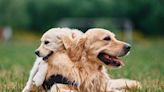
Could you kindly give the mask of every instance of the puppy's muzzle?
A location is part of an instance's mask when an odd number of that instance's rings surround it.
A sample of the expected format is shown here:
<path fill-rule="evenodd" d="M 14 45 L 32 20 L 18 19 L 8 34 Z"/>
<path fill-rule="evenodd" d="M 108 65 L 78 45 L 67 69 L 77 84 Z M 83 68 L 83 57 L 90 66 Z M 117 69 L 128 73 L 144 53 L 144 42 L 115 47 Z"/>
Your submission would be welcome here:
<path fill-rule="evenodd" d="M 35 52 L 36 55 L 40 57 L 40 53 L 37 49 Z"/>
<path fill-rule="evenodd" d="M 47 61 L 49 57 L 53 54 L 53 51 L 52 51 L 46 56 L 42 58 L 44 59 L 42 60 Z"/>
<path fill-rule="evenodd" d="M 38 51 L 40 50 L 36 50 L 35 53 L 38 57 L 43 57 L 43 61 L 44 59 L 46 61 L 53 53 L 53 51 L 51 51 L 45 56 L 41 56 L 40 52 Z"/>

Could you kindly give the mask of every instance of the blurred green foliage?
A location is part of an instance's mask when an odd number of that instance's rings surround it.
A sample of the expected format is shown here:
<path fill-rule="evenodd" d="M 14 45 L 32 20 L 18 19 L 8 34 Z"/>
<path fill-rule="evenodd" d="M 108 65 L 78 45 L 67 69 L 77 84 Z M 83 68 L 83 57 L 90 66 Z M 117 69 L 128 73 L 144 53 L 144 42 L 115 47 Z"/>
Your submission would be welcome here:
<path fill-rule="evenodd" d="M 63 18 L 71 18 L 75 17 L 80 18 L 122 18 L 130 19 L 133 22 L 135 29 L 139 29 L 141 31 L 146 34 L 155 34 L 160 35 L 164 34 L 164 29 L 163 25 L 164 17 L 164 1 L 162 0 L 0 0 L 0 25 L 2 26 L 11 25 L 12 27 L 21 28 L 25 28 L 37 30 L 46 30 L 51 27 L 55 26 L 57 22 Z"/>

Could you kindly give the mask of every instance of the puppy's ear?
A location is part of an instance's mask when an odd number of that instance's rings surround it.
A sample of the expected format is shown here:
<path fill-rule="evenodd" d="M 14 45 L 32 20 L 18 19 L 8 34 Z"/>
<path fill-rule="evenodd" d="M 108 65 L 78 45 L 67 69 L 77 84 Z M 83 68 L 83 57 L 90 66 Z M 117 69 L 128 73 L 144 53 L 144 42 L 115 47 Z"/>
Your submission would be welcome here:
<path fill-rule="evenodd" d="M 71 37 L 67 36 L 62 36 L 62 38 L 61 38 L 63 43 L 66 50 L 70 48 L 72 46 L 72 42 L 73 42 Z"/>

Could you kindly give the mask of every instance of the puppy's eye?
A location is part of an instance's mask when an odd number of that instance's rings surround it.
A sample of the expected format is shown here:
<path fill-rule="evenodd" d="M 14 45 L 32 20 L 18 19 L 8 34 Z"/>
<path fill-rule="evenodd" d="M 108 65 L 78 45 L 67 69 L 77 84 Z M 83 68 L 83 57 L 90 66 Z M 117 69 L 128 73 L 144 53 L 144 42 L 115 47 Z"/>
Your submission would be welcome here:
<path fill-rule="evenodd" d="M 103 40 L 110 41 L 111 40 L 110 36 L 108 36 L 103 39 Z"/>
<path fill-rule="evenodd" d="M 44 44 L 48 44 L 49 42 L 50 41 L 45 41 Z"/>

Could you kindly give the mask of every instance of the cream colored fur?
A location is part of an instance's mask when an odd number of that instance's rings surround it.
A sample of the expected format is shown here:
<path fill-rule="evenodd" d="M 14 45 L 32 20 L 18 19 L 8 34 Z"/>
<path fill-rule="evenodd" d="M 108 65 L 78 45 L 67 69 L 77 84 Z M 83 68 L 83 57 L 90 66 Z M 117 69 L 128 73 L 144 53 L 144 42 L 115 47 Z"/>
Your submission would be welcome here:
<path fill-rule="evenodd" d="M 53 51 L 54 53 L 58 50 L 64 49 L 63 41 L 66 41 L 61 38 L 65 35 L 67 35 L 67 37 L 71 40 L 72 40 L 77 37 L 81 36 L 83 33 L 80 31 L 76 29 L 62 28 L 53 28 L 49 30 L 45 33 L 44 34 L 41 39 L 41 44 L 39 48 L 37 49 L 41 50 L 41 56 L 43 57 L 47 55 L 50 51 Z M 32 88 L 33 85 L 37 86 L 41 86 L 45 78 L 47 71 L 48 68 L 48 64 L 39 57 L 37 57 L 35 62 L 30 73 L 30 75 L 25 87 L 24 88 L 22 91 L 23 92 L 29 92 Z M 50 42 L 49 45 L 44 44 L 45 41 L 49 41 Z"/>
<path fill-rule="evenodd" d="M 103 64 L 96 57 L 99 52 L 103 50 L 110 54 L 115 55 L 121 54 L 121 48 L 123 48 L 123 45 L 127 43 L 120 41 L 114 38 L 114 34 L 108 31 L 109 30 L 99 29 L 92 29 L 88 31 L 87 31 L 83 37 L 82 39 L 87 41 L 85 41 L 77 40 L 80 42 L 74 42 L 72 43 L 77 43 L 75 47 L 73 49 L 70 45 L 70 51 L 68 47 L 68 52 L 61 53 L 53 55 L 49 61 L 48 72 L 46 76 L 46 79 L 48 79 L 51 75 L 56 74 L 61 74 L 71 80 L 75 80 L 80 84 L 77 91 L 82 92 L 119 92 L 122 90 L 129 88 L 140 88 L 140 83 L 134 80 L 122 79 L 110 79 Z M 110 43 L 105 41 L 100 40 L 107 35 L 110 35 L 112 40 Z M 69 89 L 64 89 L 67 90 Z M 85 38 L 86 36 L 86 40 Z M 77 53 L 78 51 L 78 55 Z"/>
<path fill-rule="evenodd" d="M 56 92 L 57 90 L 61 92 L 68 92 L 66 91 L 79 92 L 123 92 L 121 91 L 127 88 L 136 88 L 140 87 L 140 86 L 139 82 L 133 80 L 123 79 L 110 79 L 110 78 L 107 73 L 103 63 L 99 61 L 96 57 L 98 52 L 99 52 L 104 49 L 108 49 L 108 53 L 113 55 L 117 55 L 121 53 L 120 51 L 122 47 L 125 43 L 117 40 L 114 38 L 114 34 L 103 29 L 91 29 L 91 32 L 90 30 L 82 36 L 79 35 L 80 38 L 72 39 L 70 36 L 66 35 L 60 35 L 62 38 L 63 45 L 66 50 L 63 50 L 63 46 L 62 45 L 62 49 L 58 49 L 53 55 L 49 57 L 48 64 L 48 70 L 46 75 L 46 79 L 48 79 L 51 75 L 56 74 L 61 74 L 71 80 L 74 80 L 79 83 L 79 85 L 76 89 L 76 87 L 69 87 L 68 85 L 56 84 L 52 87 L 50 91 L 52 92 Z M 103 45 L 108 43 L 101 42 L 100 38 L 102 39 L 105 35 L 109 35 L 112 37 L 112 41 L 109 45 L 105 46 Z M 44 57 L 44 52 L 45 51 L 45 53 L 49 52 L 41 49 L 48 48 L 45 46 L 43 46 L 43 42 L 39 48 L 39 50 L 43 50 L 42 51 Z M 44 34 L 41 41 L 44 42 L 45 37 Z M 45 72 L 37 72 L 43 74 L 41 75 L 45 75 Z M 35 76 L 35 80 L 39 79 Z M 72 34 L 71 37 L 75 38 Z M 49 50 L 52 50 L 51 46 Z M 61 44 L 60 46 L 57 48 L 60 48 Z M 44 63 L 42 63 L 45 67 Z"/>
<path fill-rule="evenodd" d="M 42 58 L 37 57 L 35 62 L 34 63 L 33 68 L 31 69 L 29 78 L 26 84 L 26 85 L 22 91 L 23 92 L 29 92 L 31 90 L 33 83 L 33 77 L 34 77 L 37 72 L 38 74 L 38 69 L 41 69 L 39 68 L 44 69 L 39 66 L 41 62 L 45 62 L 42 60 Z M 43 81 L 45 80 L 40 80 L 38 76 L 38 81 Z M 45 77 L 44 75 L 43 77 Z"/>

